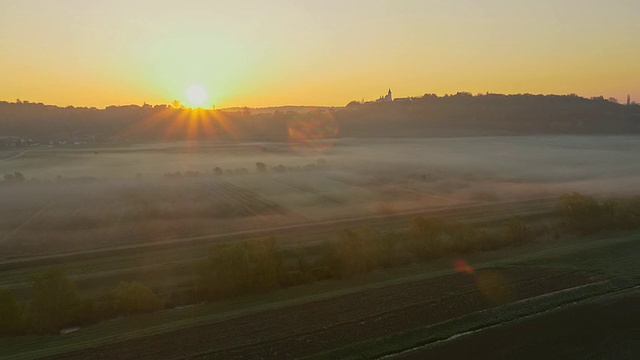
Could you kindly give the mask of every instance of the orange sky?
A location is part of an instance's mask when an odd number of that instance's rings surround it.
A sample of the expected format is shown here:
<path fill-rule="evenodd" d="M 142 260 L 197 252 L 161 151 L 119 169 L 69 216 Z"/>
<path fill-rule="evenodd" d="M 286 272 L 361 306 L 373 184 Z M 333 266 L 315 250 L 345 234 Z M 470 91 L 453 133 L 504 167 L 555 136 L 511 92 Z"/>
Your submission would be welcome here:
<path fill-rule="evenodd" d="M 627 94 L 640 101 L 640 1 L 556 1 L 488 0 L 484 1 L 394 0 L 333 0 L 157 1 L 4 0 L 0 5 L 0 100 L 13 101 L 19 99 L 50 104 L 104 107 L 113 104 L 167 104 L 176 99 L 190 106 L 185 90 L 195 84 L 207 90 L 207 106 L 343 105 L 352 100 L 375 99 L 390 87 L 396 96 L 414 96 L 430 93 L 442 94 L 463 91 L 475 93 L 546 93 L 613 96 L 624 102 Z"/>

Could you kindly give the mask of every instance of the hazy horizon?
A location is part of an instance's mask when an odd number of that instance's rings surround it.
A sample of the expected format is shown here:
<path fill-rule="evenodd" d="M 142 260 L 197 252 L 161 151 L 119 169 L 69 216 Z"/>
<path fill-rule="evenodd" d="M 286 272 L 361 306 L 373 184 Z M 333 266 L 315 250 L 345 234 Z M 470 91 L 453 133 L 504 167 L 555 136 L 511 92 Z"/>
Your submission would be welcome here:
<path fill-rule="evenodd" d="M 244 108 L 256 109 L 299 108 L 339 108 L 346 107 L 350 101 L 354 101 L 366 103 L 371 103 L 375 102 L 376 98 L 368 99 L 352 99 L 344 104 L 333 105 L 309 103 L 303 104 L 267 104 L 263 106 L 255 106 L 241 105 L 220 107 L 215 104 L 211 106 L 193 106 L 180 102 L 180 105 L 186 110 L 202 110 L 206 111 L 213 110 L 238 110 Z M 495 95 L 502 96 L 524 96 L 528 95 L 535 96 L 575 96 L 586 99 L 592 99 L 601 98 L 608 101 L 615 99 L 619 105 L 626 105 L 626 97 L 622 99 L 600 95 L 590 97 L 574 93 L 559 94 L 561 93 L 533 93 L 529 92 L 515 93 L 493 93 L 489 92 L 476 94 L 464 91 L 457 91 L 457 92 L 441 94 L 425 93 L 408 95 L 404 98 L 418 99 L 426 95 L 435 95 L 439 97 L 455 96 L 457 94 L 469 94 L 473 96 Z M 0 102 L 15 103 L 41 104 L 47 106 L 53 106 L 61 108 L 67 107 L 84 108 L 95 108 L 99 110 L 103 110 L 109 107 L 143 106 L 147 105 L 152 106 L 166 106 L 173 107 L 172 102 L 177 100 L 164 103 L 150 103 L 146 102 L 140 103 L 130 103 L 109 104 L 102 106 L 87 106 L 72 104 L 61 104 L 49 103 L 27 99 L 15 98 L 17 99 L 0 99 Z M 631 105 L 638 105 L 638 99 L 630 97 Z"/>
<path fill-rule="evenodd" d="M 0 351 L 1 359 L 265 359 L 352 358 L 437 359 L 640 358 L 637 321 L 640 298 L 640 52 L 640 0 L 366 0 L 107 0 L 0 0 Z"/>
<path fill-rule="evenodd" d="M 0 11 L 0 72 L 3 78 L 0 99 L 7 101 L 24 100 L 64 106 L 99 107 L 133 104 L 169 104 L 176 99 L 187 106 L 209 108 L 291 106 L 343 106 L 353 100 L 374 100 L 391 88 L 397 98 L 430 93 L 441 95 L 463 91 L 474 93 L 506 93 L 577 94 L 585 97 L 602 96 L 625 102 L 627 94 L 639 98 L 640 50 L 636 45 L 640 28 L 633 15 L 640 11 L 640 3 L 622 0 L 613 2 L 575 1 L 556 2 L 488 1 L 479 4 L 469 1 L 432 2 L 406 1 L 337 2 L 276 1 L 267 9 L 255 0 L 237 2 L 215 1 L 111 2 L 103 4 L 69 0 L 49 2 L 5 0 Z"/>

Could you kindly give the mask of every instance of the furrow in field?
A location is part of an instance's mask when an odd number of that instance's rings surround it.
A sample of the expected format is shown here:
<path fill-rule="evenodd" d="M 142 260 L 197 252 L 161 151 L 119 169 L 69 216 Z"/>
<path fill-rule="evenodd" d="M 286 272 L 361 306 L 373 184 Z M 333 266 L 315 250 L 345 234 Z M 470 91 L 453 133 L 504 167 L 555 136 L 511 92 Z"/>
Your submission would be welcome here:
<path fill-rule="evenodd" d="M 166 358 L 184 355 L 202 353 L 195 358 L 297 358 L 362 340 L 422 326 L 498 305 L 477 289 L 475 279 L 469 275 L 457 274 L 369 290 L 337 298 L 272 310 L 189 329 L 122 342 L 117 345 L 94 349 L 90 352 L 99 358 L 153 358 L 161 355 Z M 519 289 L 511 300 L 515 300 L 586 282 L 583 277 L 569 273 L 556 273 L 534 269 L 491 269 L 504 274 L 512 280 L 504 286 L 514 285 Z M 63 359 L 81 358 L 90 353 L 81 351 L 56 358 Z"/>
<path fill-rule="evenodd" d="M 272 213 L 276 214 L 285 215 L 290 215 L 286 208 L 274 202 L 265 199 L 257 195 L 253 192 L 242 187 L 236 185 L 228 181 L 225 181 L 225 185 L 228 190 L 233 192 L 238 198 L 242 200 L 246 203 L 253 204 L 258 204 L 267 209 Z"/>

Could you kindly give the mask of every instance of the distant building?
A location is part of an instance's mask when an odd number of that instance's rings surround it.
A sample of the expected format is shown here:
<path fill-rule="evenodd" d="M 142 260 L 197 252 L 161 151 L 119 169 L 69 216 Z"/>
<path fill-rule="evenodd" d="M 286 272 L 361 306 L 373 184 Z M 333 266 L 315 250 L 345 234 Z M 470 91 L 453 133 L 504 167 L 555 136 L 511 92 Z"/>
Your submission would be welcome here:
<path fill-rule="evenodd" d="M 627 99 L 627 103 L 625 104 L 630 105 L 631 103 L 630 94 L 629 96 L 628 94 Z"/>
<path fill-rule="evenodd" d="M 386 96 L 382 96 L 375 102 L 392 102 L 393 100 L 392 92 L 389 88 L 387 95 Z"/>

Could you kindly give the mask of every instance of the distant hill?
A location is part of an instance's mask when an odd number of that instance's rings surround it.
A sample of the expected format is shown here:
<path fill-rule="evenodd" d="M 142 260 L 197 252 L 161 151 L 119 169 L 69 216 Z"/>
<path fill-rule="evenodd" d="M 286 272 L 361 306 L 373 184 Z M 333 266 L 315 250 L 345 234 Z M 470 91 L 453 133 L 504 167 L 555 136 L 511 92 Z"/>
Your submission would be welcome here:
<path fill-rule="evenodd" d="M 206 140 L 305 140 L 341 137 L 405 137 L 556 134 L 640 134 L 640 105 L 622 105 L 600 98 L 587 99 L 573 95 L 510 95 L 490 94 L 473 96 L 464 92 L 450 96 L 427 95 L 390 102 L 360 104 L 354 101 L 344 108 L 292 106 L 256 109 L 238 108 L 219 110 L 204 110 L 176 109 L 166 106 L 112 106 L 105 109 L 61 107 L 25 102 L 0 102 L 0 137 L 7 136 L 19 137 L 41 143 L 83 144 L 89 142 L 123 142 L 197 139 Z"/>
<path fill-rule="evenodd" d="M 277 112 L 282 113 L 292 112 L 299 113 L 306 113 L 314 111 L 323 110 L 330 111 L 328 110 L 338 109 L 334 107 L 316 106 L 279 106 L 275 107 L 263 107 L 259 108 L 241 107 L 236 107 L 222 108 L 218 110 L 225 112 L 246 112 L 247 110 L 251 112 L 251 114 L 273 114 Z"/>

